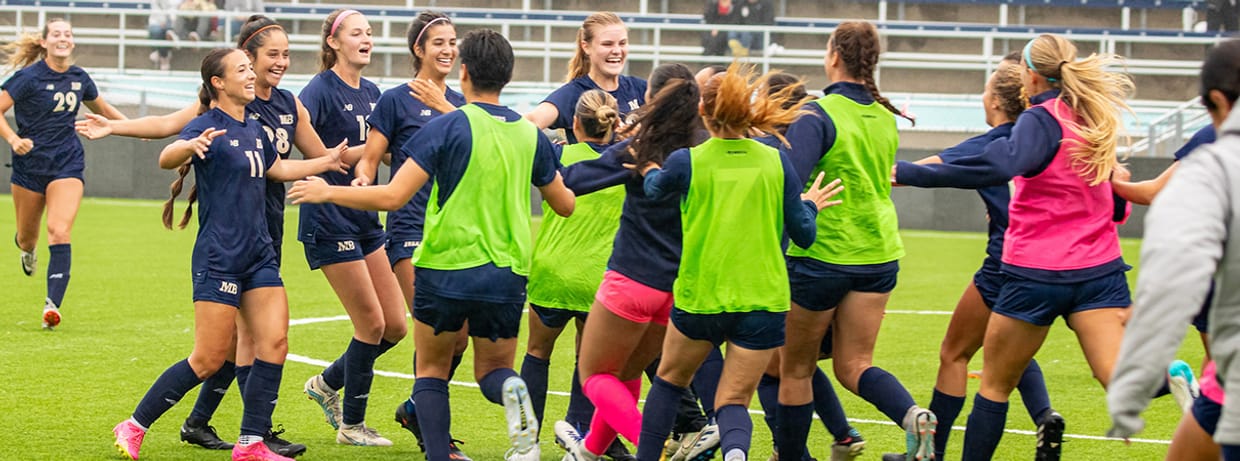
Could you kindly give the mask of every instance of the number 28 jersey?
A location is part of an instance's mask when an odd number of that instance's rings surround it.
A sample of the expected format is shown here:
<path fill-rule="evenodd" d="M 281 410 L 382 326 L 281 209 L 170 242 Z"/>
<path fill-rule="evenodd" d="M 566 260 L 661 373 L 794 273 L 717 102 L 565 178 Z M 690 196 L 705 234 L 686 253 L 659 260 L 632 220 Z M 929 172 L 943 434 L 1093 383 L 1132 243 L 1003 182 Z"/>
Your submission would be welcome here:
<path fill-rule="evenodd" d="M 233 276 L 247 275 L 275 258 L 267 228 L 265 198 L 267 191 L 266 171 L 278 158 L 271 146 L 261 125 L 250 117 L 252 113 L 247 111 L 245 119 L 240 122 L 218 109 L 212 109 L 191 121 L 180 133 L 179 139 L 186 140 L 196 138 L 208 128 L 228 131 L 213 140 L 203 159 L 195 155 L 191 157 L 198 193 L 199 208 L 198 213 L 199 228 L 192 258 L 192 267 L 194 274 L 205 271 Z"/>
<path fill-rule="evenodd" d="M 51 69 L 44 60 L 40 60 L 15 72 L 0 88 L 8 92 L 13 101 L 18 136 L 33 140 L 33 149 L 25 155 L 13 155 L 12 164 L 19 172 L 36 175 L 53 175 L 66 170 L 84 168 L 83 149 L 74 127 L 75 119 L 83 102 L 97 100 L 98 92 L 94 82 L 84 70 L 72 65 L 66 72 L 57 72 Z"/>

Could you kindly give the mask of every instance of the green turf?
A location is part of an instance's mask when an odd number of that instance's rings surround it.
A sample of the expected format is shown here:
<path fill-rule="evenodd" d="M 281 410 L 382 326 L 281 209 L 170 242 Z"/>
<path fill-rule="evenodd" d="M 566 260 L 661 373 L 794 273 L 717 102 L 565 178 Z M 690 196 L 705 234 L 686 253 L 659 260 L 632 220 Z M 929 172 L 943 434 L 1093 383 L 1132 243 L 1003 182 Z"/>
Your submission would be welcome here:
<path fill-rule="evenodd" d="M 161 228 L 159 206 L 156 202 L 86 199 L 75 227 L 73 279 L 63 307 L 64 324 L 53 333 L 40 330 L 39 314 L 45 292 L 46 244 L 41 239 L 37 277 L 27 279 L 19 272 L 17 250 L 6 244 L 0 254 L 4 308 L 0 310 L 0 400 L 5 408 L 0 455 L 2 459 L 97 459 L 113 457 L 111 426 L 124 419 L 161 371 L 190 352 L 193 328 L 189 266 L 194 230 L 170 232 Z M 377 376 L 372 392 L 368 423 L 396 442 L 392 448 L 358 448 L 337 445 L 317 406 L 300 393 L 304 381 L 322 368 L 289 360 L 274 421 L 288 429 L 287 438 L 310 446 L 303 459 L 422 459 L 412 438 L 391 419 L 395 406 L 407 397 L 412 383 L 408 378 Z M 983 257 L 984 235 L 911 231 L 904 233 L 908 253 L 889 310 L 949 311 Z M 1059 322 L 1039 355 L 1055 407 L 1066 417 L 1068 433 L 1101 436 L 1108 426 L 1103 392 L 1091 376 L 1072 333 Z M 938 348 L 948 316 L 889 313 L 879 338 L 875 362 L 899 377 L 922 405 L 928 403 L 936 370 Z M 474 387 L 453 386 L 454 435 L 468 443 L 463 448 L 478 461 L 502 459 L 506 444 L 502 409 L 485 401 Z M 321 273 L 307 271 L 298 242 L 286 241 L 284 274 L 293 319 L 339 316 L 344 313 Z M 198 393 L 193 392 L 152 427 L 142 451 L 142 460 L 225 459 L 227 454 L 181 445 L 176 432 Z M 335 321 L 290 327 L 290 353 L 329 362 L 344 350 L 352 331 L 347 321 Z M 866 402 L 836 386 L 850 418 L 870 442 L 865 459 L 879 459 L 881 452 L 902 451 L 904 434 L 893 426 L 875 423 L 886 419 Z M 1152 443 L 1068 439 L 1064 459 L 1161 459 L 1167 445 Z M 1170 398 L 1158 400 L 1147 413 L 1146 439 L 1168 440 L 1179 417 Z M 227 440 L 236 436 L 242 403 L 231 390 L 212 423 Z M 565 334 L 553 359 L 552 391 L 567 391 L 571 369 L 571 343 Z M 405 374 L 411 373 L 412 340 L 407 340 L 377 361 L 376 369 Z M 995 459 L 1032 459 L 1033 435 L 1007 434 Z M 752 459 L 764 461 L 770 452 L 770 437 L 760 417 L 756 417 Z M 1007 428 L 1033 430 L 1033 426 L 1018 400 L 1014 400 Z M 0 196 L 0 236 L 14 228 L 11 198 Z M 810 447 L 819 459 L 827 459 L 825 430 L 814 428 Z M 1180 356 L 1195 365 L 1201 362 L 1200 341 L 1190 338 Z M 548 423 L 565 411 L 566 397 L 548 397 Z M 543 432 L 544 461 L 561 458 L 548 430 Z M 954 432 L 948 459 L 957 459 L 963 432 Z M 1123 242 L 1128 261 L 1136 263 L 1139 242 Z M 286 221 L 286 236 L 295 236 L 295 206 Z M 473 382 L 471 367 L 465 365 L 456 380 Z M 976 392 L 977 380 L 970 380 L 970 392 Z M 956 424 L 964 425 L 968 406 Z M 980 356 L 970 369 L 980 369 Z"/>

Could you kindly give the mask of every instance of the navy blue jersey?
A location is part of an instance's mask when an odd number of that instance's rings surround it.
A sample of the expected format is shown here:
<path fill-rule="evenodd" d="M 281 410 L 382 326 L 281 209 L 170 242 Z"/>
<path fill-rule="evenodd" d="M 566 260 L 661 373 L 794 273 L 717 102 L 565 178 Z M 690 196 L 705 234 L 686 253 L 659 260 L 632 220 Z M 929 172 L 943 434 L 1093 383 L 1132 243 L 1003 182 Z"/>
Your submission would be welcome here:
<path fill-rule="evenodd" d="M 582 76 L 570 81 L 554 91 L 543 101 L 554 105 L 558 111 L 557 118 L 547 127 L 553 129 L 564 129 L 568 143 L 573 144 L 577 142 L 572 128 L 576 105 L 581 95 L 587 91 L 599 88 L 597 84 L 587 76 Z M 625 115 L 645 104 L 645 95 L 647 88 L 647 82 L 642 78 L 620 75 L 617 90 L 607 92 L 616 98 L 621 115 Z"/>
<path fill-rule="evenodd" d="M 208 128 L 228 131 L 213 140 L 203 160 L 196 155 L 191 156 L 198 193 L 198 214 L 199 228 L 192 258 L 192 269 L 194 273 L 206 271 L 231 276 L 246 275 L 271 262 L 275 257 L 267 227 L 265 198 L 267 187 L 266 171 L 278 159 L 275 150 L 271 149 L 261 125 L 247 115 L 245 121 L 239 121 L 218 109 L 213 109 L 194 119 L 182 130 L 178 139 L 187 140 L 195 138 Z"/>
<path fill-rule="evenodd" d="M 374 110 L 367 119 L 370 127 L 382 133 L 388 140 L 391 157 L 391 168 L 393 177 L 408 157 L 400 147 L 432 119 L 442 113 L 427 106 L 412 95 L 410 87 L 405 83 L 384 92 L 379 98 Z M 390 238 L 405 240 L 421 240 L 426 208 L 431 189 L 429 180 L 414 196 L 411 201 L 399 209 L 387 214 L 386 228 Z M 466 103 L 464 95 L 448 87 L 444 94 L 447 102 L 458 108 Z"/>
<path fill-rule="evenodd" d="M 1187 143 L 1175 152 L 1174 157 L 1177 161 L 1182 159 L 1188 155 L 1194 150 L 1202 145 L 1213 143 L 1216 139 L 1216 132 L 1212 124 L 1208 124 L 1194 133 Z"/>
<path fill-rule="evenodd" d="M 330 149 L 345 140 L 350 147 L 364 144 L 368 128 L 366 118 L 374 108 L 380 93 L 378 86 L 363 78 L 358 89 L 345 84 L 331 69 L 316 75 L 303 89 L 298 97 L 309 113 L 312 125 L 325 146 Z M 378 237 L 384 234 L 376 212 L 357 210 L 331 204 L 302 204 L 301 208 L 298 240 L 312 244 L 317 238 L 338 239 L 361 239 Z M 349 185 L 353 178 L 353 174 L 329 171 L 319 175 L 332 185 Z"/>
<path fill-rule="evenodd" d="M 251 112 L 248 116 L 253 120 L 257 120 L 265 133 L 271 148 L 283 159 L 289 158 L 295 137 L 296 129 L 299 120 L 296 97 L 289 91 L 273 87 L 270 99 L 266 100 L 257 97 L 247 105 L 247 111 Z M 283 182 L 270 181 L 267 185 L 267 218 L 269 222 L 282 224 L 285 198 L 285 186 Z M 282 231 L 279 236 L 273 234 L 273 238 L 282 237 Z"/>
<path fill-rule="evenodd" d="M 83 102 L 97 100 L 98 92 L 93 81 L 83 69 L 73 65 L 63 73 L 52 70 L 43 59 L 13 73 L 0 88 L 8 92 L 13 101 L 18 137 L 32 139 L 33 149 L 25 155 L 12 155 L 12 164 L 14 169 L 26 174 L 41 175 L 51 175 L 66 169 L 84 167 L 83 149 L 74 127 L 76 117 Z"/>
<path fill-rule="evenodd" d="M 626 191 L 619 226 L 607 268 L 645 285 L 660 290 L 670 292 L 677 275 L 682 246 L 682 234 L 680 210 L 680 197 L 668 197 L 658 200 L 648 198 L 644 189 L 644 179 L 623 165 L 635 162 L 628 152 L 629 139 L 610 146 L 596 159 L 574 163 L 563 170 L 565 185 L 578 196 L 617 185 L 624 185 Z"/>
<path fill-rule="evenodd" d="M 1008 225 L 1008 205 L 1010 201 L 1010 188 L 1006 185 L 983 187 L 976 189 L 986 208 L 988 219 L 988 243 L 986 251 L 987 256 L 983 263 L 983 269 L 995 271 L 1000 270 L 1003 241 L 1005 232 Z M 986 133 L 969 139 L 938 154 L 943 162 L 950 163 L 959 158 L 977 154 L 985 149 L 988 144 L 996 140 L 1005 139 L 1010 135 L 1014 123 L 1006 123 L 995 127 Z M 915 186 L 919 184 L 908 184 Z"/>
<path fill-rule="evenodd" d="M 473 153 L 471 126 L 465 113 L 458 110 L 435 118 L 414 134 L 399 148 L 404 156 L 417 163 L 438 187 L 438 196 L 430 197 L 442 206 L 453 193 L 464 175 Z M 434 270 L 418 268 L 418 288 L 440 296 L 457 299 L 472 299 L 493 302 L 524 302 L 526 277 L 517 274 L 507 267 L 501 268 L 489 263 L 482 266 L 461 270 Z M 558 171 L 558 149 L 539 131 L 530 183 L 538 188 L 553 181 Z M 491 115 L 508 122 L 520 120 L 522 116 L 506 107 L 483 103 L 474 103 Z M 486 287 L 485 296 L 479 296 L 479 287 Z"/>

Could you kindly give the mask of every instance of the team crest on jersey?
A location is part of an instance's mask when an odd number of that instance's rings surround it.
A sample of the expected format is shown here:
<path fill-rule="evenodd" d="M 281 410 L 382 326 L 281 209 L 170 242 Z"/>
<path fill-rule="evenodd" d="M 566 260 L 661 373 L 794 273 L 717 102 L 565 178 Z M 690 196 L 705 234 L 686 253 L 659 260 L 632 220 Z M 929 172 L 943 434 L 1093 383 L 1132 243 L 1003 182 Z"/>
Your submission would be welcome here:
<path fill-rule="evenodd" d="M 262 141 L 260 138 L 256 138 L 256 145 L 257 149 L 262 149 L 263 147 Z"/>
<path fill-rule="evenodd" d="M 229 140 L 229 145 L 232 147 L 239 147 L 239 140 L 233 139 L 231 140 Z"/>
<path fill-rule="evenodd" d="M 279 114 L 279 120 L 282 125 L 292 125 L 294 122 L 294 116 L 291 114 Z"/>
<path fill-rule="evenodd" d="M 256 113 L 251 113 L 250 112 L 249 117 L 251 120 L 258 120 L 260 119 L 260 115 Z"/>
<path fill-rule="evenodd" d="M 55 86 L 56 85 L 48 83 L 50 84 L 47 84 L 45 89 L 49 91 L 53 91 L 55 90 Z"/>
<path fill-rule="evenodd" d="M 81 82 L 71 82 L 70 87 L 72 91 L 76 91 L 81 90 Z"/>
<path fill-rule="evenodd" d="M 353 111 L 353 104 L 345 104 L 344 106 L 344 110 L 347 111 Z"/>
<path fill-rule="evenodd" d="M 639 108 L 639 104 L 637 100 L 632 100 L 628 101 L 629 110 L 635 110 Z"/>
<path fill-rule="evenodd" d="M 422 109 L 419 113 L 420 118 L 421 117 L 428 117 L 432 116 L 432 111 L 429 109 Z"/>
<path fill-rule="evenodd" d="M 372 102 L 370 104 L 369 102 L 370 108 L 373 111 L 376 106 L 376 103 Z"/>

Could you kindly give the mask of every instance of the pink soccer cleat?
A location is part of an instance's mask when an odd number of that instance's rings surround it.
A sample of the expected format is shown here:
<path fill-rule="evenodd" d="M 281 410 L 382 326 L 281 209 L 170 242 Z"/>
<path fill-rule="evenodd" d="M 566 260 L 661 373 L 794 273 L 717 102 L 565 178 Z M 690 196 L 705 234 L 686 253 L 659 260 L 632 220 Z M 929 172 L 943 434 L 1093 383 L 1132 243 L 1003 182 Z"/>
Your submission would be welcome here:
<path fill-rule="evenodd" d="M 293 461 L 293 458 L 286 457 L 276 454 L 269 449 L 264 442 L 257 442 L 247 445 L 243 445 L 239 443 L 234 446 L 232 453 L 232 461 Z"/>
<path fill-rule="evenodd" d="M 114 427 L 113 431 L 116 437 L 115 446 L 121 455 L 127 459 L 134 460 L 138 460 L 140 448 L 146 432 L 131 420 L 127 419 Z"/>

